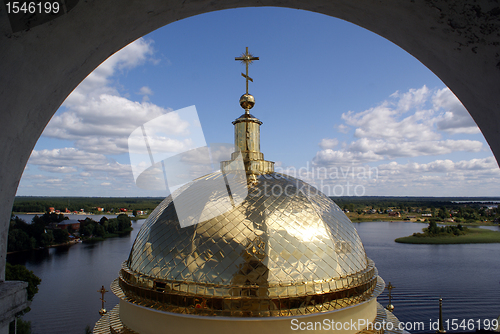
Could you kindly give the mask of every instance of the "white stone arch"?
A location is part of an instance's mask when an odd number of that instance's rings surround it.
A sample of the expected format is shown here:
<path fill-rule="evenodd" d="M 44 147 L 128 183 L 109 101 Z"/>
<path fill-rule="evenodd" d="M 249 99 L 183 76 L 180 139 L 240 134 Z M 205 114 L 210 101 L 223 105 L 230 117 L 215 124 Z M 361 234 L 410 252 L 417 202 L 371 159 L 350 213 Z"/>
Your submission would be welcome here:
<path fill-rule="evenodd" d="M 313 11 L 345 20 L 365 28 L 388 39 L 418 59 L 442 80 L 460 99 L 480 128 L 498 161 L 500 157 L 500 8 L 497 2 L 484 0 L 459 0 L 455 1 L 437 0 L 303 0 L 180 0 L 64 0 L 66 13 L 44 23 L 30 19 L 26 21 L 32 28 L 23 30 L 13 26 L 6 12 L 6 7 L 0 4 L 0 105 L 2 118 L 0 124 L 0 250 L 0 283 L 4 276 L 8 224 L 14 196 L 23 171 L 32 150 L 47 123 L 64 100 L 81 81 L 109 56 L 136 39 L 167 24 L 191 16 L 212 11 L 239 7 L 262 6 L 286 7 Z"/>

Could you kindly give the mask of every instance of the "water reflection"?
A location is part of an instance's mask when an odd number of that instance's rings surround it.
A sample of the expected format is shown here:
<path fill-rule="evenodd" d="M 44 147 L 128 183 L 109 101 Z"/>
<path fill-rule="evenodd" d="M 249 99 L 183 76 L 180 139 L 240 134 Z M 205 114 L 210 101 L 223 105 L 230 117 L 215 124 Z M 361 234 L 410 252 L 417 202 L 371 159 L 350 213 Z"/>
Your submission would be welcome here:
<path fill-rule="evenodd" d="M 416 245 L 395 243 L 393 239 L 421 231 L 425 224 L 397 222 L 354 223 L 362 240 L 368 256 L 374 260 L 381 276 L 396 287 L 392 292 L 394 313 L 402 321 L 423 321 L 428 325 L 429 319 L 436 320 L 438 313 L 438 300 L 441 295 L 444 301 L 443 317 L 450 319 L 492 319 L 500 316 L 500 267 L 498 263 L 500 244 L 438 245 Z M 32 304 L 32 310 L 24 318 L 32 321 L 33 333 L 38 334 L 48 333 L 61 334 L 84 332 L 84 328 L 88 324 L 92 326 L 99 318 L 100 303 L 98 289 L 103 285 L 108 289 L 110 282 L 116 278 L 122 262 L 126 260 L 143 220 L 133 224 L 134 230 L 130 235 L 92 244 L 77 244 L 60 249 L 54 248 L 8 255 L 9 262 L 24 264 L 43 280 L 39 291 Z M 110 293 L 105 296 L 107 309 L 118 303 L 118 299 Z M 379 302 L 385 306 L 388 302 L 387 293 L 379 296 Z M 425 332 L 431 332 L 427 326 Z"/>
<path fill-rule="evenodd" d="M 470 319 L 496 319 L 500 314 L 500 306 L 498 302 L 500 295 L 500 267 L 498 263 L 498 255 L 500 251 L 500 244 L 435 245 L 396 244 L 393 239 L 421 231 L 425 224 L 375 222 L 373 223 L 356 223 L 355 225 L 364 244 L 368 256 L 374 260 L 384 280 L 396 286 L 392 293 L 396 316 L 402 321 L 423 321 L 428 323 L 430 319 L 436 320 L 438 313 L 438 300 L 441 295 L 444 302 L 443 318 Z M 386 294 L 378 300 L 385 306 L 388 302 Z M 431 332 L 427 326 L 426 331 Z"/>
<path fill-rule="evenodd" d="M 102 285 L 109 287 L 110 283 L 117 277 L 121 264 L 127 257 L 136 235 L 144 221 L 139 220 L 131 226 L 135 229 L 128 235 L 110 239 L 92 244 L 74 244 L 74 245 L 9 254 L 7 258 L 10 263 L 24 265 L 42 279 L 39 290 L 32 303 L 30 312 L 24 316 L 25 320 L 32 321 L 33 334 L 43 334 L 47 333 L 62 334 L 83 332 L 87 324 L 91 326 L 99 319 L 100 295 L 97 291 Z M 106 308 L 110 308 L 118 303 L 118 299 L 110 293 L 106 293 Z"/>

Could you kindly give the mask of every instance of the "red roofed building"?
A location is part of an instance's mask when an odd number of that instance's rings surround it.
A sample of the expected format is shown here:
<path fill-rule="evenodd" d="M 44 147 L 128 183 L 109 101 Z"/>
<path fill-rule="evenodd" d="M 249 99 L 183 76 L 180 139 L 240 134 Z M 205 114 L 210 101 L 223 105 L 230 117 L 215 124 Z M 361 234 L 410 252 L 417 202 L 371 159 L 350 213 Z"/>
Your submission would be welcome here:
<path fill-rule="evenodd" d="M 57 227 L 61 229 L 67 229 L 70 227 L 74 230 L 78 230 L 80 227 L 80 222 L 77 220 L 65 220 L 57 224 Z"/>

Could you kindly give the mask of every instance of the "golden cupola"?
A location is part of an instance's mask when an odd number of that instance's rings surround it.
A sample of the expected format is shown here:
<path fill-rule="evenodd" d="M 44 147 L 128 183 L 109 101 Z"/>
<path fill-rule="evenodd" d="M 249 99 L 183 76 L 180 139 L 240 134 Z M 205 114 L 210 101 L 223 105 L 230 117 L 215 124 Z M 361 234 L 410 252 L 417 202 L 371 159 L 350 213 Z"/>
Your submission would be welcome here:
<path fill-rule="evenodd" d="M 239 333 L 271 332 L 292 333 L 290 319 L 304 317 L 311 321 L 334 318 L 340 320 L 358 317 L 375 321 L 396 319 L 377 304 L 376 297 L 385 289 L 385 282 L 379 277 L 373 262 L 367 258 L 363 245 L 351 221 L 332 200 L 315 188 L 300 180 L 274 171 L 273 162 L 265 161 L 260 149 L 260 127 L 262 122 L 248 112 L 256 102 L 248 92 L 248 64 L 257 58 L 249 54 L 248 49 L 240 58 L 247 66 L 247 92 L 239 99 L 245 113 L 234 121 L 236 151 L 232 157 L 242 156 L 247 177 L 248 194 L 242 202 L 229 210 L 219 204 L 224 191 L 213 191 L 205 208 L 214 213 L 210 219 L 184 228 L 180 226 L 172 197 L 167 197 L 146 220 L 137 236 L 127 261 L 123 263 L 118 279 L 113 282 L 112 291 L 121 298 L 120 305 L 109 314 L 110 327 L 114 323 L 116 333 L 172 333 L 182 330 L 189 334 L 197 328 L 204 333 L 232 333 L 237 327 Z M 210 190 L 212 181 L 225 177 L 231 162 L 221 162 L 221 170 L 193 181 L 176 191 L 186 200 L 196 202 L 200 187 L 192 187 L 198 183 Z M 361 330 L 340 331 L 346 333 L 355 333 Z"/>

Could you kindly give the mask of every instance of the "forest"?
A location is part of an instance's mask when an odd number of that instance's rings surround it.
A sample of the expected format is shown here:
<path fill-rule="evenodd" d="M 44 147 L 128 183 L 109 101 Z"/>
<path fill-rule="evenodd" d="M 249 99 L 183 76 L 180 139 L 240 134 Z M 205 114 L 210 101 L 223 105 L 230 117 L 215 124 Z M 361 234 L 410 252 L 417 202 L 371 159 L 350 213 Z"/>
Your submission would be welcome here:
<path fill-rule="evenodd" d="M 27 250 L 65 244 L 71 241 L 95 242 L 103 240 L 110 237 L 114 237 L 128 233 L 132 230 L 130 217 L 125 214 L 121 214 L 114 218 L 110 219 L 103 217 L 98 222 L 88 217 L 79 221 L 79 229 L 75 230 L 70 227 L 66 228 L 58 228 L 57 224 L 69 219 L 62 214 L 46 213 L 40 216 L 35 216 L 31 222 L 26 222 L 16 216 L 11 219 L 8 237 L 7 251 L 11 252 Z"/>
<path fill-rule="evenodd" d="M 23 197 L 15 197 L 12 213 L 46 213 L 49 207 L 53 207 L 57 210 L 64 212 L 66 208 L 70 211 L 82 211 L 92 213 L 98 213 L 97 207 L 103 208 L 103 212 L 118 212 L 122 207 L 129 211 L 138 210 L 142 210 L 151 212 L 164 198 L 155 198 L 145 197 L 137 198 L 115 197 Z"/>

